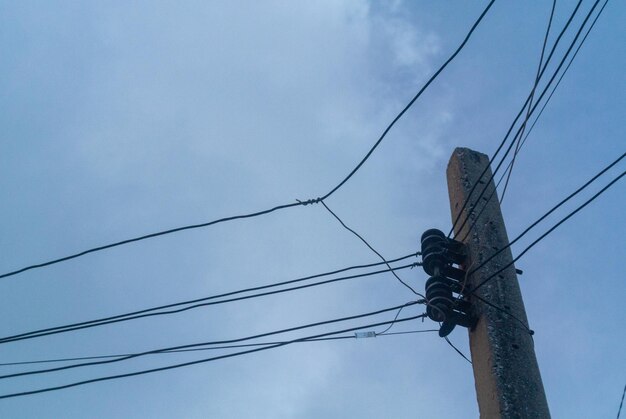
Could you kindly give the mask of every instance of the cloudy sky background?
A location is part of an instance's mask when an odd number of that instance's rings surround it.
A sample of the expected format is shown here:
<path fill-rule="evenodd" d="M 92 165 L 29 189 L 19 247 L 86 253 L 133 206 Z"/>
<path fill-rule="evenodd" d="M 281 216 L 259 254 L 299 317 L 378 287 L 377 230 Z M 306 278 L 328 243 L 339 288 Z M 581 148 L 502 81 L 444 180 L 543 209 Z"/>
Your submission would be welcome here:
<path fill-rule="evenodd" d="M 167 228 L 240 214 L 324 195 L 356 165 L 390 121 L 457 46 L 484 7 L 484 2 L 202 2 L 134 2 L 0 2 L 0 224 L 0 270 L 4 272 L 90 247 Z M 478 416 L 471 366 L 433 333 L 370 339 L 306 343 L 202 365 L 0 402 L 2 417 L 305 418 L 386 417 L 461 418 Z M 132 244 L 2 280 L 1 304 L 2 336 L 230 291 L 379 260 L 317 204 Z M 420 234 L 428 228 L 450 229 L 445 166 L 454 147 L 466 146 L 492 155 L 531 88 L 550 9 L 550 2 L 522 3 L 497 1 L 467 46 L 393 130 L 356 176 L 326 202 L 388 259 L 417 251 Z M 523 257 L 517 266 L 525 271 L 520 280 L 552 417 L 614 417 L 625 380 L 624 367 L 624 186 L 620 183 Z M 611 1 L 518 158 L 503 210 L 511 238 L 624 151 L 624 142 L 626 7 Z M 213 339 L 233 338 L 391 307 L 411 300 L 413 295 L 389 274 L 275 296 L 0 346 L 1 362 L 134 352 Z M 162 356 L 54 375 L 0 381 L 3 394 L 210 356 L 201 353 Z M 576 3 L 562 0 L 557 5 L 552 42 Z M 513 249 L 516 254 L 575 206 L 573 202 Z M 402 271 L 401 277 L 422 292 L 426 274 L 419 269 Z M 450 338 L 467 354 L 467 332 L 459 327 Z M 394 326 L 395 331 L 432 328 L 430 322 Z M 338 329 L 338 325 L 276 338 L 287 339 Z M 350 325 L 391 320 L 392 313 Z M 1 367 L 7 373 L 25 368 Z M 403 314 L 420 314 L 416 307 Z"/>

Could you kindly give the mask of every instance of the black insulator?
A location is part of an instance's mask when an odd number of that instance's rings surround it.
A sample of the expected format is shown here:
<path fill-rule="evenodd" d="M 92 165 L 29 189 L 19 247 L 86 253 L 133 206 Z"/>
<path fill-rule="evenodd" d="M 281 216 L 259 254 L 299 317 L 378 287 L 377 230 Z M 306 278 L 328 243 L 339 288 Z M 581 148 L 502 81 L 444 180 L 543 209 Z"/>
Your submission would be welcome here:
<path fill-rule="evenodd" d="M 447 243 L 447 239 L 443 232 L 439 230 L 435 229 L 430 229 L 423 234 L 421 238 L 421 244 L 422 252 L 426 251 L 430 248 L 434 246 L 438 246 L 445 247 Z"/>
<path fill-rule="evenodd" d="M 466 273 L 467 275 L 466 271 L 447 265 L 442 268 L 442 272 L 441 273 L 447 277 L 452 278 L 462 283 L 465 281 Z"/>
<path fill-rule="evenodd" d="M 441 270 L 452 264 L 462 264 L 465 260 L 465 252 L 464 245 L 457 241 L 447 238 L 443 232 L 437 229 L 430 229 L 422 234 L 421 241 L 421 246 L 423 267 L 427 274 L 432 275 L 438 274 L 437 270 Z M 456 279 L 461 280 L 458 273 L 454 272 L 453 275 L 448 275 Z"/>
<path fill-rule="evenodd" d="M 432 320 L 440 322 L 445 320 L 448 314 L 451 310 L 454 303 L 453 295 L 448 281 L 445 277 L 439 276 L 432 276 L 426 283 L 426 298 L 428 303 L 427 310 L 427 314 Z"/>
<path fill-rule="evenodd" d="M 446 235 L 440 230 L 436 229 L 427 229 L 422 235 L 421 237 L 421 241 L 423 244 L 425 240 L 430 237 L 439 237 L 445 239 L 447 239 Z"/>
<path fill-rule="evenodd" d="M 442 322 L 439 332 L 439 336 L 441 337 L 445 337 L 450 334 L 453 330 L 455 328 L 456 324 L 452 319 L 449 319 Z"/>
<path fill-rule="evenodd" d="M 448 265 L 448 261 L 445 254 L 446 253 L 445 248 L 437 246 L 431 246 L 431 247 L 422 251 L 422 265 L 425 272 L 429 275 L 435 275 L 437 270 L 441 271 Z"/>
<path fill-rule="evenodd" d="M 431 277 L 426 281 L 425 292 L 427 303 L 427 316 L 433 320 L 442 323 L 439 333 L 442 337 L 447 336 L 457 324 L 465 327 L 474 327 L 475 322 L 469 314 L 471 308 L 469 302 L 455 298 L 454 294 L 462 296 L 464 289 L 463 284 L 466 278 L 466 272 L 452 265 L 462 265 L 466 259 L 466 250 L 464 244 L 455 240 L 448 239 L 442 231 L 435 229 L 429 229 L 421 236 L 422 264 L 424 269 Z"/>
<path fill-rule="evenodd" d="M 456 311 L 452 311 L 449 315 L 449 319 L 456 324 L 468 328 L 473 329 L 476 324 L 476 320 L 468 314 Z"/>

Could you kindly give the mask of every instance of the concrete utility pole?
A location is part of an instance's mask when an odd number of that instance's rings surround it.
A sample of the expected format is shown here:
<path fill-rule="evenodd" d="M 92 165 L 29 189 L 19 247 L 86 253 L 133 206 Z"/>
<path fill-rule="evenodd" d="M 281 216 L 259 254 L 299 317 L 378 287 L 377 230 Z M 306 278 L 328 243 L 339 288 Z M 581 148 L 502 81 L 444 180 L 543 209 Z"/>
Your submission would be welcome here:
<path fill-rule="evenodd" d="M 476 327 L 469 331 L 470 346 L 480 417 L 489 419 L 520 418 L 549 418 L 550 414 L 534 350 L 534 345 L 529 329 L 507 314 L 485 304 L 478 299 L 470 297 L 474 313 L 478 319 Z M 456 148 L 453 153 L 447 167 L 447 178 L 453 223 L 459 213 L 474 184 L 479 182 L 470 202 L 460 215 L 460 221 L 454 230 L 457 240 L 464 237 L 475 218 L 495 188 L 494 181 L 489 182 L 485 193 L 478 204 L 474 202 L 491 176 L 491 169 L 487 170 L 482 179 L 477 179 L 490 162 L 487 155 L 465 148 Z M 468 270 L 478 266 L 489 257 L 509 243 L 497 195 L 493 195 L 465 242 L 468 252 L 468 264 L 464 268 Z M 527 326 L 528 322 L 514 266 L 510 266 L 495 278 L 477 290 L 476 294 L 493 304 L 513 314 Z M 507 249 L 469 277 L 467 287 L 471 289 L 489 276 L 512 261 L 511 251 Z M 468 221 L 459 232 L 462 222 L 469 216 Z"/>

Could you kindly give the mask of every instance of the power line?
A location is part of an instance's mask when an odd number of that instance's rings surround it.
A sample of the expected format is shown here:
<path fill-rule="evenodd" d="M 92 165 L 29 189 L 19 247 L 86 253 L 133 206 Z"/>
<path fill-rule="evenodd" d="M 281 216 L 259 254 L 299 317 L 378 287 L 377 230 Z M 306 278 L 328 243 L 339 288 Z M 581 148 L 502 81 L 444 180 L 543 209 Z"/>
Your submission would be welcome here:
<path fill-rule="evenodd" d="M 384 335 L 394 326 L 395 322 L 399 316 L 405 306 L 403 306 L 399 308 L 391 324 L 381 332 L 377 333 L 375 333 L 375 336 Z"/>
<path fill-rule="evenodd" d="M 360 278 L 413 267 L 415 263 L 392 268 L 340 277 L 308 284 L 238 297 L 215 301 L 207 301 L 215 299 L 251 291 L 269 288 L 327 275 L 331 273 L 320 274 L 280 283 L 255 287 L 178 303 L 164 305 L 123 314 L 83 322 L 26 332 L 0 339 L 0 344 L 73 331 L 144 318 L 178 313 L 198 308 L 228 303 L 298 290 L 352 279 Z M 414 254 L 395 259 L 396 262 L 416 255 Z M 185 307 L 164 311 L 156 311 L 163 309 L 184 306 Z M 351 267 L 339 271 L 347 271 Z M 372 264 L 363 266 L 374 266 Z M 199 304 L 187 305 L 191 303 Z"/>
<path fill-rule="evenodd" d="M 129 353 L 123 353 L 125 354 L 104 355 L 89 356 L 49 359 L 26 361 L 21 361 L 0 363 L 0 367 L 5 366 L 11 366 L 26 365 L 48 363 L 53 363 L 88 360 L 116 358 L 133 355 Z M 269 342 L 242 344 L 228 345 L 213 346 L 202 348 L 181 349 L 162 352 L 158 354 L 170 354 L 229 349 L 248 347 L 258 347 L 285 343 L 285 341 L 269 341 Z M 397 332 L 388 332 L 376 333 L 376 337 L 383 336 L 387 336 L 402 335 L 424 333 L 437 332 L 439 329 L 426 329 L 422 330 L 413 330 Z M 340 336 L 320 338 L 304 340 L 298 343 L 341 340 L 357 339 L 356 334 L 345 336 Z"/>
<path fill-rule="evenodd" d="M 586 16 L 579 28 L 575 36 L 549 81 L 544 88 L 538 100 L 531 110 L 531 114 L 533 113 L 541 101 L 543 97 L 553 82 L 570 53 L 590 17 L 598 4 L 600 0 L 596 0 L 596 1 Z M 523 128 L 520 126 L 515 135 L 513 141 L 508 147 L 503 156 L 486 183 L 475 202 L 477 206 L 486 191 L 489 184 L 501 167 L 512 148 L 515 143 L 515 140 Z M 503 141 L 502 146 L 515 123 L 521 114 L 521 110 L 515 119 Z M 469 214 L 458 229 L 461 231 L 469 219 Z M 477 185 L 480 181 L 475 184 L 467 198 L 466 203 L 469 202 L 472 193 Z M 490 167 L 488 164 L 479 177 L 480 180 Z M 552 55 L 552 52 L 546 61 L 545 70 Z M 458 220 L 462 212 L 459 212 L 457 218 Z M 469 212 L 473 213 L 474 208 Z M 554 53 L 554 47 L 552 51 Z"/>
<path fill-rule="evenodd" d="M 314 335 L 277 344 L 213 357 L 182 363 L 128 373 L 107 376 L 56 386 L 9 394 L 0 395 L 0 399 L 5 399 L 54 391 L 100 382 L 142 375 L 194 365 L 205 363 L 227 358 L 235 357 L 276 348 L 305 340 L 325 337 L 363 329 L 377 327 L 391 323 L 387 321 L 367 325 Z M 423 318 L 425 314 L 395 320 L 398 323 Z"/>
<path fill-rule="evenodd" d="M 445 340 L 448 344 L 450 346 L 464 359 L 471 365 L 472 365 L 472 361 L 450 341 L 448 337 L 447 336 L 443 338 L 445 339 Z"/>
<path fill-rule="evenodd" d="M 509 248 L 523 237 L 528 232 L 568 201 L 579 193 L 622 160 L 626 156 L 626 152 L 617 159 L 604 168 L 584 184 L 553 207 L 547 212 L 529 226 L 506 246 L 497 251 L 481 263 L 480 265 L 473 269 L 469 268 L 466 276 L 475 273 L 502 252 Z M 511 312 L 492 303 L 478 295 L 470 291 L 473 295 L 476 298 L 495 309 L 511 317 L 524 327 L 531 335 L 534 333 L 525 322 L 520 319 Z M 467 233 L 462 240 L 463 242 L 467 237 Z M 482 214 L 482 210 L 478 214 L 477 218 Z M 476 221 L 476 219 L 470 228 L 472 228 Z M 499 181 L 499 183 L 502 179 L 502 176 Z M 496 273 L 499 274 L 502 270 Z"/>
<path fill-rule="evenodd" d="M 471 290 L 468 292 L 473 293 L 488 282 L 490 281 L 506 269 L 511 266 L 525 254 L 529 250 L 546 237 L 562 224 L 593 201 L 623 177 L 626 173 L 626 171 L 624 171 L 598 192 L 565 217 L 534 241 L 527 247 L 515 258 L 508 264 L 484 280 Z"/>
<path fill-rule="evenodd" d="M 402 307 L 409 306 L 417 304 L 417 302 L 411 302 L 398 306 L 362 314 L 329 320 L 273 331 L 240 338 L 181 345 L 163 348 L 131 354 L 119 358 L 81 363 L 73 364 L 65 366 L 38 370 L 33 370 L 24 372 L 0 375 L 0 379 L 4 379 L 30 375 L 48 373 L 77 368 L 118 362 L 154 354 L 175 350 L 202 347 L 212 345 L 218 345 L 231 344 L 295 331 L 335 323 L 348 321 L 366 317 L 378 315 L 387 312 L 397 310 Z"/>
<path fill-rule="evenodd" d="M 617 415 L 617 419 L 619 419 L 623 404 L 624 398 L 625 393 L 626 395 L 626 386 L 625 384 L 624 388 L 620 403 L 619 408 Z"/>
<path fill-rule="evenodd" d="M 570 67 L 594 26 L 608 3 L 608 0 L 606 0 L 591 24 L 575 51 L 572 57 L 543 105 L 537 116 L 521 142 L 518 151 L 523 147 L 528 137 L 543 113 Z M 498 182 L 498 186 L 502 179 L 506 174 L 507 170 L 511 168 L 512 162 L 510 162 L 505 171 Z"/>
<path fill-rule="evenodd" d="M 511 170 L 515 160 L 515 156 L 524 145 L 529 135 L 545 109 L 550 100 L 566 74 L 592 29 L 608 3 L 608 0 L 606 0 L 591 24 L 575 51 L 573 55 L 545 102 L 530 128 L 524 137 L 516 151 L 513 158 L 498 181 L 496 186 L 487 199 L 485 203 L 474 219 L 461 241 L 464 241 L 469 235 L 480 218 L 487 206 L 487 205 L 496 193 L 498 187 L 505 176 L 507 176 L 507 171 Z M 502 197 L 500 201 L 502 203 Z"/>
<path fill-rule="evenodd" d="M 532 229 L 571 199 L 580 193 L 596 180 L 620 162 L 626 155 L 624 152 L 622 155 L 605 167 L 572 193 L 558 203 L 528 227 L 506 246 L 498 250 L 478 266 L 470 271 L 469 274 L 472 274 L 476 272 L 488 263 L 499 254 L 509 248 L 523 237 Z"/>
<path fill-rule="evenodd" d="M 16 270 L 0 274 L 0 279 L 20 274 L 24 272 L 64 262 L 93 253 L 135 242 L 192 229 L 204 228 L 221 223 L 236 220 L 256 217 L 268 214 L 276 211 L 323 201 L 332 195 L 346 183 L 362 166 L 369 158 L 395 124 L 407 111 L 448 65 L 461 51 L 493 4 L 495 0 L 491 0 L 471 28 L 460 45 L 453 53 L 438 69 L 386 128 L 378 139 L 368 152 L 352 171 L 337 185 L 321 198 L 275 206 L 269 209 L 241 215 L 226 217 L 203 223 L 188 225 L 161 231 L 95 247 L 66 256 L 41 263 L 29 265 Z"/>
<path fill-rule="evenodd" d="M 384 131 L 372 148 L 353 170 L 349 173 L 347 177 L 332 190 L 321 199 L 322 201 L 329 197 L 333 193 L 347 182 L 365 162 L 382 141 L 390 130 L 395 124 L 414 103 L 438 76 L 457 55 L 463 48 L 468 41 L 475 30 L 489 10 L 495 1 L 496 0 L 491 0 L 475 22 L 462 42 L 456 50 L 432 76 L 404 108 L 394 119 Z"/>
<path fill-rule="evenodd" d="M 423 330 L 402 331 L 400 332 L 391 332 L 381 333 L 378 335 L 383 336 L 400 335 L 411 334 L 426 333 L 437 332 L 440 330 L 438 329 L 425 329 Z"/>
<path fill-rule="evenodd" d="M 520 142 L 524 133 L 527 123 L 530 117 L 530 113 L 532 106 L 534 95 L 539 82 L 542 65 L 543 60 L 548 38 L 549 35 L 556 6 L 556 0 L 553 0 L 551 11 L 545 35 L 543 43 L 535 81 L 532 89 L 525 119 L 522 125 L 521 133 L 519 135 L 515 151 L 510 165 L 510 169 L 505 183 L 500 201 L 501 204 L 506 192 L 510 177 L 512 173 L 515 161 L 521 147 Z"/>
<path fill-rule="evenodd" d="M 329 213 L 347 230 L 353 234 L 358 238 L 371 250 L 378 256 L 380 257 L 383 262 L 387 267 L 391 269 L 391 267 L 384 257 L 377 251 L 359 234 L 354 230 L 347 226 L 328 206 L 323 200 L 322 204 Z M 392 270 L 391 271 L 392 273 L 399 282 L 415 294 L 425 299 L 426 297 L 416 291 L 404 281 Z"/>
<path fill-rule="evenodd" d="M 550 53 L 541 72 L 540 78 L 542 78 L 545 71 L 550 62 L 554 52 L 556 49 L 561 39 L 577 13 L 579 8 L 583 0 L 579 0 L 577 4 L 554 43 Z M 529 94 L 510 126 L 504 137 L 497 148 L 491 159 L 493 162 L 506 143 L 516 123 L 521 116 L 524 110 L 530 101 L 531 95 Z M 454 221 L 452 226 L 447 236 L 450 237 L 454 231 L 456 226 L 460 219 L 463 212 L 467 207 L 468 204 L 480 181 L 474 184 Z M 489 168 L 487 165 L 478 178 L 479 180 L 483 178 Z M 484 193 L 485 189 L 484 187 L 480 196 Z M 537 102 L 538 104 L 541 100 L 541 96 Z M 479 198 L 474 201 L 478 202 Z M 463 224 L 459 230 L 461 231 Z M 508 149 L 505 156 L 508 154 Z M 548 86 L 551 85 L 549 81 Z M 467 220 L 466 217 L 464 224 Z M 486 182 L 487 185 L 490 182 Z"/>
<path fill-rule="evenodd" d="M 543 97 L 553 82 L 570 53 L 587 22 L 593 13 L 600 0 L 596 0 L 596 1 L 589 11 L 579 28 L 575 36 L 549 81 L 544 88 L 537 102 L 532 109 L 531 114 L 533 113 L 541 101 Z M 481 192 L 475 202 L 477 206 L 487 189 L 487 187 L 501 167 L 511 150 L 523 127 L 521 125 L 515 136 L 513 141 L 508 147 L 504 155 L 501 159 L 491 176 L 487 181 Z M 469 214 L 458 229 L 461 231 L 469 219 Z M 479 177 L 480 180 L 484 174 L 491 167 L 487 165 Z M 466 201 L 467 204 L 473 190 L 477 185 L 476 183 L 470 192 Z M 519 113 L 511 126 L 509 132 L 520 115 Z M 546 62 L 545 69 L 552 54 L 551 54 Z M 472 208 L 470 212 L 472 214 L 475 208 Z M 473 224 L 475 224 L 478 218 L 477 216 Z M 491 195 L 492 197 L 495 193 L 494 191 Z M 461 213 L 457 217 L 458 220 Z M 468 232 L 465 237 L 470 233 Z"/>

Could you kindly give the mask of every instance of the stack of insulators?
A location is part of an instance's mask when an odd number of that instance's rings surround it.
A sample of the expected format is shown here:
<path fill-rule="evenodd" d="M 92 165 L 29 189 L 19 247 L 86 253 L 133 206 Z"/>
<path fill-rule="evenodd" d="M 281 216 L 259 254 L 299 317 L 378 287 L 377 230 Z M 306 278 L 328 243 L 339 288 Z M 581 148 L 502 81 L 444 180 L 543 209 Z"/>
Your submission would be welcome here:
<path fill-rule="evenodd" d="M 426 282 L 425 293 L 427 304 L 427 314 L 432 320 L 443 323 L 440 332 L 441 337 L 447 335 L 458 324 L 469 328 L 472 322 L 468 314 L 469 306 L 467 302 L 461 299 L 461 295 L 463 288 L 462 283 L 465 278 L 465 271 L 453 266 L 463 264 L 465 257 L 464 244 L 448 238 L 442 231 L 435 229 L 428 229 L 422 236 L 421 240 L 423 269 L 430 277 Z M 459 294 L 459 298 L 455 297 L 454 293 Z"/>

